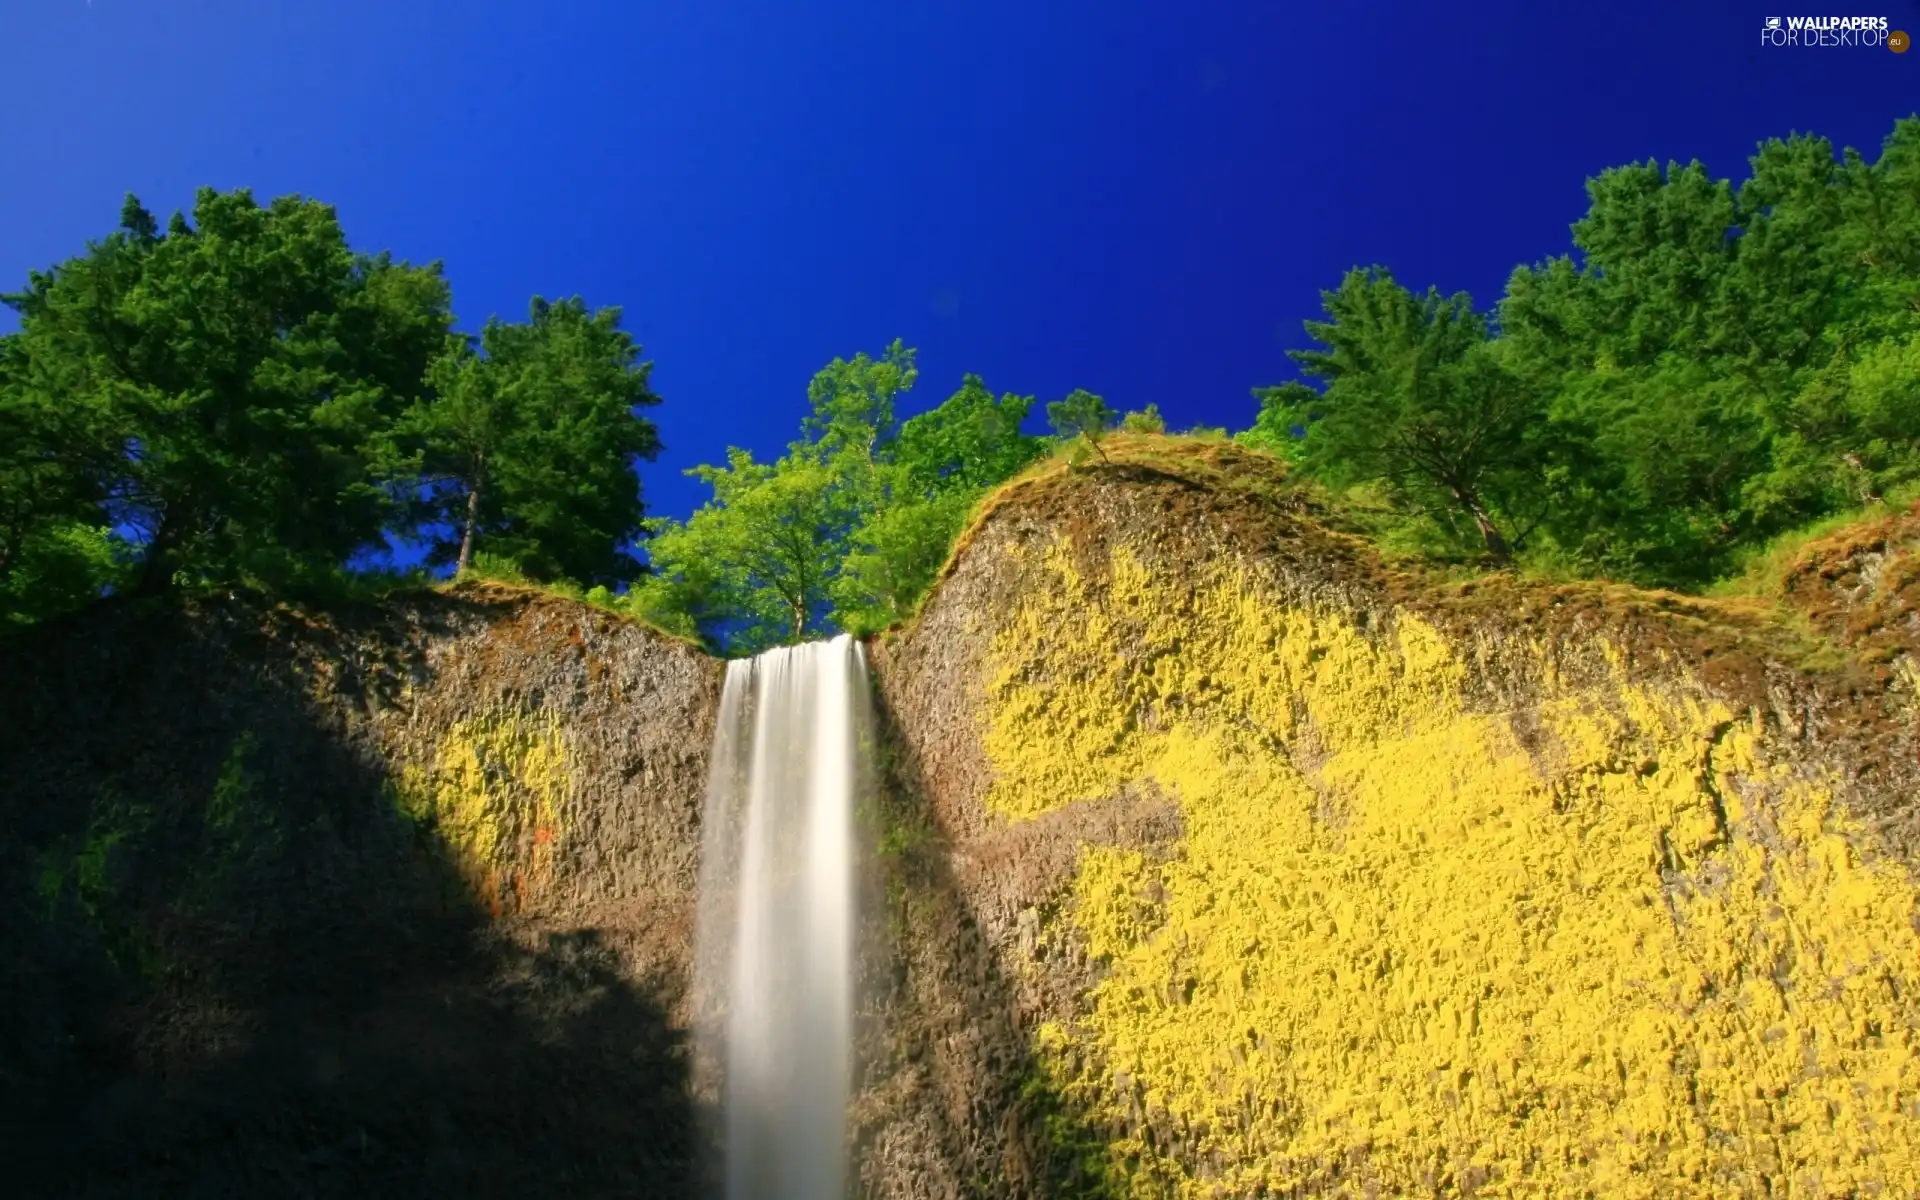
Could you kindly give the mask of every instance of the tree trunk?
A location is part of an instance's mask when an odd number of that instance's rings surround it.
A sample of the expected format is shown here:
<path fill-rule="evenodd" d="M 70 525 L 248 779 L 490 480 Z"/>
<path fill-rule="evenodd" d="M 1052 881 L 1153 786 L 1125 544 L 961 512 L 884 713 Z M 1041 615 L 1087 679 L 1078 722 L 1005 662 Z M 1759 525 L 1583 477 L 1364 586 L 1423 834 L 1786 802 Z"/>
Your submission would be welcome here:
<path fill-rule="evenodd" d="M 8 525 L 6 538 L 0 542 L 0 581 L 4 579 L 11 571 L 16 557 L 25 540 L 26 519 L 22 517 L 21 521 Z"/>
<path fill-rule="evenodd" d="M 794 622 L 791 638 L 791 644 L 798 645 L 800 641 L 805 628 L 806 610 L 804 603 L 793 603 L 792 607 Z"/>
<path fill-rule="evenodd" d="M 456 575 L 463 575 L 469 570 L 479 509 L 482 484 L 477 479 L 468 494 L 466 515 L 456 569 Z"/>
<path fill-rule="evenodd" d="M 1510 559 L 1510 549 L 1505 538 L 1476 498 L 1470 494 L 1457 494 L 1458 498 L 1471 514 L 1482 537 L 1486 549 L 1497 563 L 1506 564 Z"/>
<path fill-rule="evenodd" d="M 165 593 L 171 587 L 172 569 L 170 563 L 172 546 L 175 536 L 172 528 L 164 518 L 153 539 L 148 543 L 146 555 L 141 565 L 140 573 L 132 592 L 137 597 L 151 597 Z"/>

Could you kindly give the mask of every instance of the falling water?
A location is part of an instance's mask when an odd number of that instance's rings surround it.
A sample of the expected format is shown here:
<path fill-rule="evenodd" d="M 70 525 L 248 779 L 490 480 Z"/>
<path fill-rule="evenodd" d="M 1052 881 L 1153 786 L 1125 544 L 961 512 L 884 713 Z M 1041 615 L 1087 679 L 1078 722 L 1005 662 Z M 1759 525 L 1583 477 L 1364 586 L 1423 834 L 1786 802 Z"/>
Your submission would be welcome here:
<path fill-rule="evenodd" d="M 695 976 L 696 1066 L 702 1092 L 718 1104 L 712 1132 L 718 1148 L 716 1191 L 730 1200 L 842 1200 L 846 1184 L 846 1115 L 852 1072 L 855 795 L 861 787 L 868 706 L 866 667 L 860 644 L 845 636 L 826 642 L 779 649 L 727 666 L 706 802 Z"/>

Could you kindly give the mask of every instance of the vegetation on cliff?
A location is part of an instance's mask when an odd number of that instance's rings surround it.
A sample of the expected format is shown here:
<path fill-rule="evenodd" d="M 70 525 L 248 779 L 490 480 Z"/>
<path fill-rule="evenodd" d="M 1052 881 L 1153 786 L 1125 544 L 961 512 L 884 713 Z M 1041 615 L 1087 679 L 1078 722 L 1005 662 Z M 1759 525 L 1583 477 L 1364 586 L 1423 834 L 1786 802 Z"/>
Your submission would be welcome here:
<path fill-rule="evenodd" d="M 1594 683 L 1544 683 L 1523 732 L 1516 712 L 1474 712 L 1462 699 L 1468 656 L 1412 614 L 1371 635 L 1340 616 L 1285 603 L 1248 575 L 1226 569 L 1200 586 L 1149 572 L 1123 548 L 1114 552 L 1096 592 L 1059 542 L 1042 551 L 1055 588 L 1030 591 L 996 635 L 987 748 L 996 771 L 990 804 L 1014 819 L 1149 779 L 1179 799 L 1186 832 L 1178 856 L 1159 864 L 1128 850 L 1089 849 L 1074 885 L 1074 919 L 1111 973 L 1095 990 L 1087 1023 L 1102 1069 L 1063 1084 L 1093 1109 L 1179 1123 L 1194 1141 L 1182 1164 L 1138 1134 L 1111 1145 L 1113 1182 L 1122 1194 L 1282 1191 L 1364 1179 L 1390 1191 L 1461 1190 L 1496 1180 L 1509 1191 L 1630 1196 L 1756 1194 L 1777 1178 L 1823 1194 L 1920 1185 L 1920 1116 L 1909 1107 L 1917 1070 L 1915 890 L 1904 866 L 1877 853 L 1823 782 L 1770 760 L 1757 719 L 1614 665 Z"/>
<path fill-rule="evenodd" d="M 861 631 L 884 627 L 911 613 L 931 583 L 977 499 L 1045 451 L 1047 440 L 1021 432 L 1035 398 L 1007 393 L 996 398 L 981 379 L 970 374 L 944 403 L 909 420 L 896 421 L 896 405 L 917 382 L 916 352 L 896 340 L 881 358 L 836 359 L 816 376 L 809 390 L 812 411 L 786 455 L 771 464 L 756 463 L 746 450 L 732 450 L 727 466 L 699 466 L 692 473 L 713 487 L 714 499 L 685 522 L 656 521 L 649 551 L 656 573 L 630 596 L 632 610 L 736 654 L 803 639 L 834 626 Z M 1103 400 L 1078 391 L 1053 409 L 1078 415 L 1090 403 L 1105 413 Z M 1076 426 L 1060 430 L 1064 437 L 1083 432 Z"/>
<path fill-rule="evenodd" d="M 1522 557 L 1564 571 L 1663 586 L 1699 587 L 1735 570 L 1759 547 L 1791 528 L 1907 490 L 1920 476 L 1920 118 L 1897 123 L 1874 162 L 1812 135 L 1771 140 L 1759 146 L 1744 181 L 1714 180 L 1700 163 L 1620 166 L 1589 180 L 1589 212 L 1572 226 L 1575 252 L 1516 269 L 1493 313 L 1477 312 L 1466 294 L 1412 293 L 1383 268 L 1354 271 L 1323 298 L 1327 319 L 1306 326 L 1320 347 L 1293 355 L 1319 389 L 1300 382 L 1262 390 L 1263 411 L 1248 439 L 1291 457 L 1306 473 L 1379 512 L 1380 532 L 1441 556 Z"/>
<path fill-rule="evenodd" d="M 119 231 L 10 296 L 23 328 L 0 342 L 0 609 L 12 623 L 67 609 L 107 590 L 337 590 L 343 568 L 397 542 L 421 549 L 429 566 L 471 567 L 477 553 L 532 581 L 591 589 L 619 609 L 731 654 L 839 628 L 871 632 L 911 616 L 981 496 L 1053 447 L 1098 460 L 1107 430 L 1165 431 L 1157 404 L 1124 416 L 1084 389 L 1043 406 L 1055 437 L 1034 435 L 1035 397 L 994 393 L 974 374 L 934 410 L 900 419 L 919 372 L 910 347 L 834 359 L 812 379 L 800 437 L 770 463 L 741 450 L 693 471 L 714 495 L 687 520 L 646 520 L 635 465 L 658 454 L 648 368 L 613 310 L 534 299 L 526 323 L 489 322 L 477 338 L 451 337 L 450 292 L 439 270 L 351 252 L 330 208 L 293 196 L 260 208 L 247 192 L 206 192 L 164 229 L 131 197 Z M 1292 353 L 1305 378 L 1255 391 L 1262 408 L 1240 440 L 1284 457 L 1347 519 L 1387 546 L 1437 560 L 1700 590 L 1734 573 L 1796 528 L 1907 496 L 1920 480 L 1920 117 L 1899 121 L 1875 160 L 1801 134 L 1761 144 L 1744 181 L 1714 180 L 1700 163 L 1617 167 L 1589 181 L 1589 211 L 1573 225 L 1574 252 L 1518 268 L 1490 313 L 1460 295 L 1409 291 L 1384 267 L 1357 268 L 1322 298 L 1326 318 L 1305 323 L 1317 347 Z"/>
<path fill-rule="evenodd" d="M 919 621 L 885 640 L 903 722 L 933 724 L 920 750 L 941 774 L 921 783 L 957 841 L 953 858 L 999 876 L 1012 846 L 1082 835 L 1065 884 L 978 899 L 988 940 L 1029 1006 L 1029 1117 L 1074 1161 L 1092 1154 L 1104 1195 L 1836 1195 L 1902 1193 L 1920 1185 L 1920 1112 L 1912 1105 L 1920 1033 L 1910 765 L 1914 736 L 1912 515 L 1857 522 L 1782 554 L 1767 592 L 1705 600 L 1603 584 L 1443 579 L 1384 560 L 1364 537 L 1336 530 L 1279 462 L 1226 443 L 1115 434 L 1101 463 L 1039 465 L 989 500 Z M 1141 795 L 1177 805 L 1178 833 L 1143 837 L 1098 815 Z M 955 715 L 925 708 L 933 695 L 959 695 Z M 1090 989 L 1076 982 L 1082 954 L 1097 965 Z"/>
<path fill-rule="evenodd" d="M 1104 1192 L 1145 1196 L 1357 1191 L 1601 1195 L 1847 1194 L 1920 1190 L 1920 964 L 1909 769 L 1920 681 L 1913 650 L 1920 516 L 1887 502 L 1920 476 L 1919 291 L 1908 250 L 1920 123 L 1903 122 L 1873 165 L 1805 138 L 1766 145 L 1739 190 L 1690 168 L 1603 175 L 1576 238 L 1585 257 L 1517 272 L 1498 317 L 1362 270 L 1329 295 L 1305 382 L 1272 389 L 1253 431 L 1169 436 L 1156 406 L 1122 416 L 1085 390 L 1044 406 L 1055 437 L 1027 433 L 1037 401 L 968 377 L 943 404 L 901 420 L 918 368 L 904 344 L 827 364 L 785 456 L 698 468 L 714 499 L 686 521 L 645 521 L 632 463 L 656 450 L 646 369 L 610 311 L 536 301 L 529 321 L 452 342 L 438 271 L 352 256 L 319 205 L 211 194 L 165 233 L 134 204 L 121 232 L 17 296 L 25 324 L 0 353 L 0 580 L 10 620 L 35 619 L 108 590 L 315 589 L 377 540 L 414 536 L 472 572 L 563 591 L 734 654 L 839 628 L 893 629 L 941 694 L 978 707 L 942 733 L 970 744 L 899 768 L 930 790 L 978 777 L 980 810 L 910 839 L 923 864 L 974 823 L 1010 836 L 1120 796 L 1165 800 L 1153 845 L 1055 824 L 1064 887 L 1005 914 L 950 880 L 948 953 L 1034 954 L 981 994 L 1044 993 L 1027 1046 L 980 1071 L 1030 1070 L 1017 1095 Z M 685 899 L 715 663 L 587 610 L 509 590 L 467 585 L 383 611 L 407 630 L 355 634 L 272 607 L 214 606 L 235 644 L 198 643 L 189 620 L 111 642 L 113 663 L 83 661 L 80 624 L 49 625 L 65 655 L 7 646 L 15 719 L 1 728 L 19 844 L 0 848 L 13 936 L 41 957 L 76 938 L 74 980 L 218 1023 L 209 981 L 354 903 L 403 931 L 449 904 L 421 863 L 448 867 L 491 917 L 650 902 L 621 918 L 678 937 L 656 909 Z M 1446 561 L 1671 583 L 1729 594 L 1703 600 L 1603 583 L 1531 584 L 1511 573 L 1447 583 L 1379 555 L 1380 544 Z M 97 706 L 100 674 L 139 661 L 164 665 L 130 707 Z M 51 1068 L 0 1060 L 7 1079 L 107 1077 L 45 1034 Z M 81 1047 L 128 1071 L 137 1053 L 83 1021 Z M 293 900 L 241 940 L 224 926 L 282 891 Z M 956 1090 L 959 1126 L 1020 1116 Z M 980 870 L 1042 877 L 1006 841 Z M 1050 975 L 1062 945 L 1092 957 L 1093 975 Z M 365 1129 L 341 1127 L 327 1152 L 366 1155 Z M 198 1063 L 187 1032 L 156 1061 Z M 623 553 L 644 532 L 652 574 Z"/>
<path fill-rule="evenodd" d="M 658 401 L 647 386 L 649 370 L 611 308 L 590 314 L 578 300 L 550 304 L 536 296 L 526 325 L 490 322 L 474 347 L 451 333 L 450 292 L 437 264 L 421 267 L 352 251 L 331 208 L 297 196 L 259 206 L 248 192 L 200 191 L 191 220 L 177 212 L 165 229 L 131 196 L 117 231 L 8 296 L 22 329 L 0 340 L 0 617 L 17 622 L 65 610 L 110 590 L 150 595 L 249 588 L 278 595 L 327 589 L 351 560 L 396 538 L 424 538 L 449 559 L 445 523 L 464 556 L 476 544 L 513 557 L 534 576 L 617 582 L 637 567 L 616 553 L 639 532 L 641 505 L 631 461 L 657 451 L 655 429 L 637 410 Z"/>
<path fill-rule="evenodd" d="M 109 603 L 0 642 L 0 951 L 0 1157 L 15 1195 L 270 1195 L 298 1186 L 325 1195 L 528 1195 L 556 1186 L 585 1195 L 687 1196 L 696 1129 L 679 1012 L 690 936 L 699 810 L 720 679 L 712 658 L 593 609 L 524 589 L 465 583 L 323 614 L 225 597 L 171 605 Z"/>
<path fill-rule="evenodd" d="M 1590 211 L 1573 226 L 1576 254 L 1517 269 L 1495 314 L 1477 312 L 1468 296 L 1412 293 L 1383 268 L 1357 269 L 1324 297 L 1326 319 L 1305 325 L 1320 347 L 1294 353 L 1308 380 L 1255 390 L 1263 408 L 1240 442 L 1284 457 L 1334 515 L 1389 547 L 1434 560 L 1697 590 L 1739 572 L 1794 529 L 1905 498 L 1920 481 L 1920 257 L 1920 118 L 1899 121 L 1875 162 L 1806 135 L 1763 143 L 1742 183 L 1711 179 L 1700 163 L 1617 167 L 1589 181 Z M 690 523 L 663 523 L 653 552 L 663 577 L 635 603 L 661 621 L 736 651 L 809 637 L 822 628 L 880 629 L 912 614 L 985 489 L 1043 453 L 1048 443 L 1018 432 L 1032 399 L 1006 396 L 986 425 L 988 393 L 973 376 L 947 404 L 892 431 L 894 406 L 914 382 L 913 353 L 896 343 L 881 360 L 837 360 L 815 380 L 806 437 L 775 465 L 735 452 L 726 467 L 700 469 L 716 496 Z M 1122 416 L 1089 392 L 1046 405 L 1056 448 L 1103 462 L 1106 431 L 1164 432 L 1158 406 Z M 972 427 L 973 444 L 915 442 L 915 422 Z"/>

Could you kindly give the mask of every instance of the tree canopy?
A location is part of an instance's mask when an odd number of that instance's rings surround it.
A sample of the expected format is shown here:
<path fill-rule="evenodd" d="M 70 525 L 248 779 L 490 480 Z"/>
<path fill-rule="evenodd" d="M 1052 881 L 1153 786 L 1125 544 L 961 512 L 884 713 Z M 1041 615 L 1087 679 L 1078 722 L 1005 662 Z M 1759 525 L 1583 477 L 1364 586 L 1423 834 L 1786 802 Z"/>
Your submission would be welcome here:
<path fill-rule="evenodd" d="M 809 382 L 796 438 L 765 460 L 740 447 L 693 471 L 712 497 L 685 520 L 648 519 L 638 469 L 661 452 L 648 364 L 613 308 L 533 296 L 525 321 L 487 320 L 476 335 L 457 334 L 443 271 L 352 249 L 333 209 L 311 198 L 203 190 L 164 224 L 129 195 L 117 229 L 5 296 L 21 327 L 0 340 L 0 623 L 32 622 L 116 592 L 148 597 L 249 589 L 278 595 L 338 587 L 370 553 L 408 546 L 436 568 L 505 570 L 532 582 L 578 589 L 729 653 L 898 622 L 915 612 L 983 494 L 1056 447 L 1076 466 L 1108 458 L 1109 435 L 1164 436 L 1158 403 L 1122 414 L 1084 388 L 1050 401 L 992 390 L 974 373 L 932 409 L 904 416 L 920 377 L 916 352 L 902 343 L 828 362 Z M 1260 411 L 1239 439 L 1285 458 L 1299 477 L 1389 542 L 1453 562 L 1531 566 L 1679 588 L 1703 588 L 1788 530 L 1920 490 L 1920 116 L 1898 122 L 1874 159 L 1804 134 L 1761 143 L 1741 180 L 1715 178 L 1701 163 L 1630 163 L 1597 173 L 1567 250 L 1513 270 L 1496 304 L 1402 284 L 1386 266 L 1356 267 L 1323 295 L 1291 380 L 1255 390 Z M 1026 431 L 1043 414 L 1052 436 Z"/>
<path fill-rule="evenodd" d="M 658 453 L 658 434 L 635 410 L 656 403 L 638 347 L 618 327 L 618 311 L 535 299 L 526 324 L 489 321 L 477 340 L 453 336 L 450 290 L 438 263 L 417 266 L 351 250 L 333 208 L 298 195 L 259 205 L 249 191 L 199 191 L 191 214 L 175 213 L 164 228 L 134 196 L 126 197 L 119 229 L 4 298 L 20 314 L 20 331 L 0 340 L 0 615 L 17 624 L 82 604 L 110 589 L 142 595 L 249 588 L 281 593 L 328 586 L 355 557 L 397 541 L 425 541 L 439 560 L 465 559 L 449 544 L 482 545 L 536 577 L 618 582 L 641 570 L 627 549 L 641 530 L 642 500 L 633 465 Z"/>
<path fill-rule="evenodd" d="M 77 258 L 30 277 L 26 290 L 7 297 L 23 326 L 8 346 L 7 408 L 31 414 L 45 438 L 35 469 L 43 495 L 76 494 L 48 482 L 53 462 L 87 480 L 86 490 L 103 501 L 94 524 L 126 531 L 139 556 L 131 586 L 142 593 L 258 580 L 280 586 L 324 571 L 379 539 L 393 508 L 374 475 L 373 446 L 378 432 L 420 396 L 425 371 L 449 329 L 448 290 L 437 264 L 421 267 L 351 253 L 331 208 L 299 197 L 284 197 L 263 208 L 248 193 L 200 191 L 190 220 L 177 213 L 164 232 L 133 196 L 126 201 L 120 229 Z"/>
<path fill-rule="evenodd" d="M 1256 391 L 1269 410 L 1268 425 L 1301 430 L 1296 462 L 1307 472 L 1336 485 L 1381 483 L 1394 503 L 1428 518 L 1457 538 L 1463 523 L 1491 556 L 1502 562 L 1537 521 L 1543 490 L 1539 439 L 1533 436 L 1543 412 L 1542 395 L 1519 373 L 1509 368 L 1467 296 L 1414 295 L 1383 269 L 1353 271 L 1323 301 L 1329 320 L 1307 322 L 1306 328 L 1325 348 L 1293 353 L 1306 375 L 1325 382 L 1323 391 L 1299 384 Z"/>
<path fill-rule="evenodd" d="M 642 533 L 643 497 L 634 474 L 634 460 L 654 460 L 661 447 L 656 427 L 636 410 L 660 403 L 648 387 L 651 364 L 638 361 L 639 349 L 620 327 L 618 308 L 590 313 L 578 297 L 554 304 L 536 295 L 524 325 L 490 319 L 477 339 L 455 338 L 431 369 L 429 394 L 398 423 L 399 440 L 413 449 L 405 479 L 417 474 L 424 485 L 417 513 L 433 547 L 433 559 L 467 569 L 476 545 L 516 562 L 530 577 L 600 584 L 623 583 L 638 574 L 639 563 L 623 551 Z"/>
<path fill-rule="evenodd" d="M 1324 301 L 1328 319 L 1306 324 L 1321 348 L 1295 354 L 1307 379 L 1256 391 L 1264 410 L 1244 439 L 1291 458 L 1306 475 L 1343 494 L 1380 493 L 1402 521 L 1462 553 L 1467 515 L 1485 553 L 1498 562 L 1532 536 L 1530 549 L 1572 571 L 1695 588 L 1735 569 L 1744 556 L 1782 532 L 1920 482 L 1920 391 L 1912 371 L 1920 340 L 1920 118 L 1899 121 L 1874 162 L 1805 134 L 1761 143 L 1742 182 L 1714 178 L 1700 163 L 1629 163 L 1590 180 L 1588 212 L 1574 224 L 1572 251 L 1514 271 L 1494 314 L 1477 314 L 1465 296 L 1413 295 L 1382 270 L 1352 272 Z"/>
<path fill-rule="evenodd" d="M 635 590 L 633 605 L 652 620 L 735 653 L 804 640 L 825 628 L 878 629 L 909 615 L 931 584 L 972 506 L 985 490 L 1011 476 L 1044 451 L 1047 440 L 1021 432 L 1034 398 L 1008 394 L 997 397 L 973 374 L 941 405 L 899 423 L 896 406 L 918 380 L 916 353 L 896 340 L 876 359 L 864 354 L 832 361 L 815 376 L 808 390 L 811 410 L 783 458 L 764 464 L 736 447 L 724 466 L 702 466 L 689 472 L 712 486 L 713 498 L 685 522 L 657 521 L 648 549 L 656 574 Z"/>

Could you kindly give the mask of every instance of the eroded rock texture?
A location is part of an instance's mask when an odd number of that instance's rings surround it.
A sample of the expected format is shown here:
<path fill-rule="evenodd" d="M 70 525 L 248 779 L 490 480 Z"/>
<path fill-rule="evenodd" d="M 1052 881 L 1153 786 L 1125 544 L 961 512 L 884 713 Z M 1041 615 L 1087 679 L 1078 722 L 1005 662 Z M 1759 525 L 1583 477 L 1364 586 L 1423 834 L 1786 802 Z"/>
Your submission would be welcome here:
<path fill-rule="evenodd" d="M 1001 493 L 973 527 L 917 622 L 872 642 L 881 792 L 872 808 L 854 1147 L 862 1193 L 873 1197 L 1376 1195 L 1832 1196 L 1920 1194 L 1920 934 L 1916 934 L 1916 516 L 1864 523 L 1808 548 L 1771 595 L 1720 601 L 1495 577 L 1457 585 L 1393 565 L 1313 512 L 1268 460 L 1217 443 L 1115 438 L 1109 463 L 1059 464 Z M 686 1195 L 698 1137 L 684 1034 L 700 808 L 722 668 L 696 651 L 583 606 L 502 589 L 464 588 L 325 618 L 227 605 L 167 618 L 109 606 L 0 653 L 0 1161 L 28 1195 Z"/>
<path fill-rule="evenodd" d="M 689 649 L 576 604 L 481 587 L 322 618 L 225 606 L 172 618 L 107 610 L 0 651 L 0 867 L 5 886 L 0 1007 L 0 1153 L 11 1194 L 41 1196 L 682 1195 L 694 1126 L 686 1080 L 683 1007 L 705 764 L 720 681 L 718 664 Z"/>
<path fill-rule="evenodd" d="M 870 1121 L 874 1190 L 887 1195 L 1894 1195 L 1920 1187 L 1913 794 L 1912 638 L 1892 637 L 1871 662 L 1768 603 L 1699 601 L 1595 585 L 1552 587 L 1497 580 L 1452 587 L 1387 567 L 1362 542 L 1326 530 L 1281 493 L 1232 495 L 1211 484 L 1220 459 L 1065 471 L 1008 493 L 977 527 L 919 622 L 878 653 L 884 698 L 901 746 L 900 929 L 890 1060 Z M 1911 624 L 1880 546 L 1833 555 L 1821 601 L 1879 635 Z"/>

